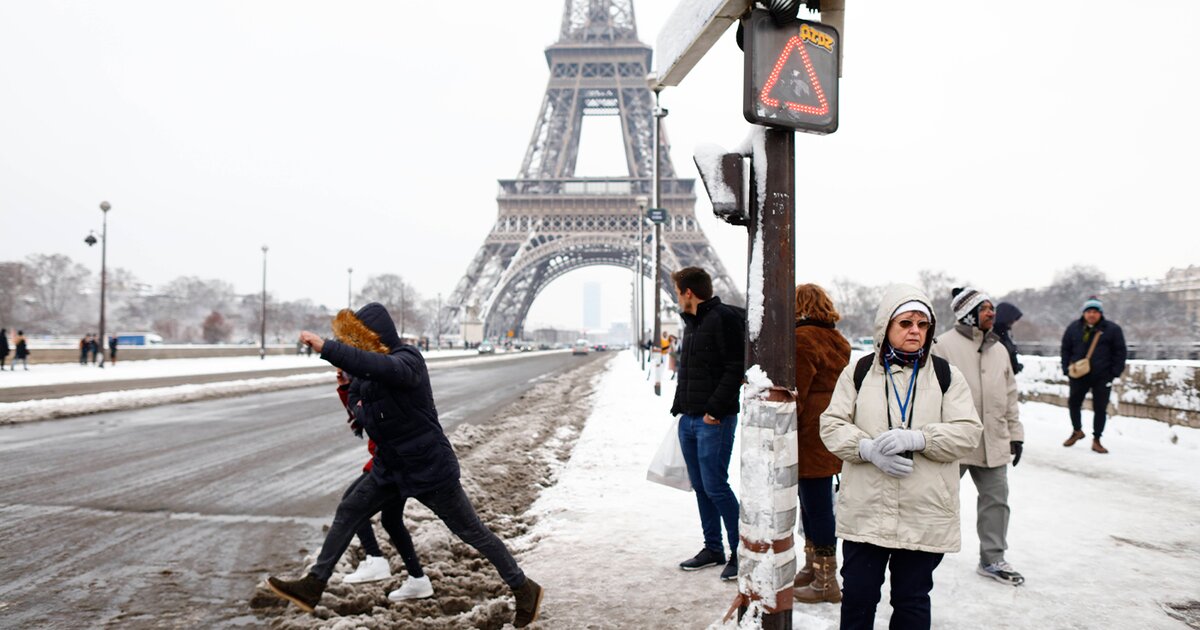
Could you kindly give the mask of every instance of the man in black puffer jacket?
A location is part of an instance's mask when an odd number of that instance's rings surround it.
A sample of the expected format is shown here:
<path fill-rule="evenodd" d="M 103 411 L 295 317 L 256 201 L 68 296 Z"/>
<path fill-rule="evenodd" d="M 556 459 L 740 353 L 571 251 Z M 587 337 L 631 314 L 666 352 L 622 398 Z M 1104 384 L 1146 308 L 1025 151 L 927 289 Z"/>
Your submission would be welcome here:
<path fill-rule="evenodd" d="M 1069 447 L 1085 436 L 1082 430 L 1082 404 L 1088 393 L 1092 392 L 1093 420 L 1093 451 L 1104 454 L 1109 452 L 1100 442 L 1106 422 L 1107 407 L 1113 381 L 1124 372 L 1127 353 L 1126 343 L 1120 326 L 1106 319 L 1103 314 L 1103 303 L 1093 295 L 1084 303 L 1082 315 L 1068 326 L 1062 339 L 1061 356 L 1063 374 L 1069 377 L 1068 411 L 1073 428 L 1072 434 L 1062 445 Z M 1087 357 L 1094 344 L 1088 373 L 1080 378 L 1071 378 L 1068 370 L 1071 364 Z"/>
<path fill-rule="evenodd" d="M 356 422 L 377 445 L 370 476 L 362 480 L 340 503 L 315 565 L 299 580 L 267 579 L 270 590 L 310 612 L 317 605 L 335 566 L 358 529 L 385 506 L 401 513 L 408 497 L 414 498 L 432 510 L 456 536 L 476 549 L 494 565 L 517 599 L 514 626 L 523 628 L 537 618 L 543 589 L 525 576 L 504 544 L 478 518 L 459 481 L 460 471 L 456 455 L 439 422 L 424 358 L 415 347 L 403 344 L 385 307 L 373 302 L 353 313 L 347 309 L 339 312 L 332 323 L 336 340 L 324 340 L 310 331 L 303 331 L 299 340 L 350 377 L 348 406 Z"/>
<path fill-rule="evenodd" d="M 672 274 L 679 299 L 685 326 L 677 374 L 678 382 L 671 413 L 680 415 L 678 433 L 690 480 L 695 492 L 701 519 L 704 547 L 696 556 L 679 564 L 682 569 L 690 571 L 725 563 L 720 527 L 724 523 L 731 555 L 721 574 L 723 580 L 736 580 L 739 506 L 735 495 L 728 483 L 728 470 L 739 410 L 739 390 L 745 372 L 744 363 L 746 335 L 745 311 L 722 303 L 713 293 L 711 276 L 702 269 L 690 266 Z"/>

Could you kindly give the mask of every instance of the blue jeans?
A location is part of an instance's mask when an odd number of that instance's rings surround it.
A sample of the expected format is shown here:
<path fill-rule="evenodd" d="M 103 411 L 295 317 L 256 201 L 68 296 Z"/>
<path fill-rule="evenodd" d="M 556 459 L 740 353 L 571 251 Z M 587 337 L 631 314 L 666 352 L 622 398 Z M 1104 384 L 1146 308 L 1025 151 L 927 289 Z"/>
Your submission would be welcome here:
<path fill-rule="evenodd" d="M 678 429 L 682 452 L 687 466 L 690 481 L 694 489 L 700 515 L 705 548 L 722 553 L 721 522 L 724 521 L 730 552 L 736 551 L 739 537 L 739 505 L 735 495 L 728 482 L 728 471 L 737 423 L 737 414 L 723 417 L 719 425 L 706 424 L 702 415 L 691 415 L 685 414 L 680 416 Z"/>
<path fill-rule="evenodd" d="M 805 539 L 815 545 L 825 546 L 836 545 L 835 526 L 835 519 L 833 510 L 832 477 L 822 477 L 820 478 L 800 478 L 798 485 L 799 502 L 801 510 L 801 521 L 804 532 Z"/>

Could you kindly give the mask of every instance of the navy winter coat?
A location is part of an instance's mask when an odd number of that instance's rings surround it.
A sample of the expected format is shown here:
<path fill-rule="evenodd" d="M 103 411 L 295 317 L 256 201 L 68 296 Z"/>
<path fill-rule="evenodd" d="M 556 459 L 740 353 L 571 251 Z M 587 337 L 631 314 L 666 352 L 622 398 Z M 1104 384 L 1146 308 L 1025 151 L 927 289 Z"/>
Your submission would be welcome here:
<path fill-rule="evenodd" d="M 377 445 L 371 473 L 379 482 L 395 484 L 404 496 L 417 496 L 459 479 L 460 471 L 456 455 L 438 420 L 426 364 L 417 347 L 402 344 L 390 316 L 382 305 L 371 302 L 352 315 L 348 310 L 340 312 L 334 323 L 335 334 L 345 342 L 329 340 L 324 343 L 320 357 L 340 368 L 350 376 L 348 404 L 357 422 Z"/>
<path fill-rule="evenodd" d="M 677 373 L 678 382 L 670 414 L 709 415 L 719 419 L 739 412 L 739 389 L 745 373 L 744 357 L 745 353 L 746 327 L 745 310 L 724 304 L 715 296 L 698 305 L 696 314 L 682 314 L 685 326 Z"/>
<path fill-rule="evenodd" d="M 1116 324 L 1101 317 L 1094 330 L 1102 332 L 1090 361 L 1091 371 L 1081 380 L 1107 382 L 1119 377 L 1125 369 L 1127 349 L 1121 328 Z M 1086 343 L 1083 338 L 1085 323 L 1082 317 L 1068 325 L 1063 337 L 1061 349 L 1062 371 L 1066 376 L 1070 364 L 1086 356 L 1092 340 L 1091 336 Z"/>

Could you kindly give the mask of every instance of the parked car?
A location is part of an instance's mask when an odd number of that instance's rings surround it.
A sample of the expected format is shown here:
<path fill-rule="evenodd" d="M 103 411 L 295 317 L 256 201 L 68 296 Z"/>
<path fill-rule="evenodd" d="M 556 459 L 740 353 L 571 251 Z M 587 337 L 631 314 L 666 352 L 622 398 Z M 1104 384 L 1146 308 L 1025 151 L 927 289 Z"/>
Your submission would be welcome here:
<path fill-rule="evenodd" d="M 477 350 L 478 354 L 495 354 L 495 347 L 492 343 L 487 341 L 483 341 L 478 345 Z"/>
<path fill-rule="evenodd" d="M 574 344 L 572 348 L 572 355 L 586 355 L 590 353 L 590 348 L 586 339 L 578 339 Z"/>

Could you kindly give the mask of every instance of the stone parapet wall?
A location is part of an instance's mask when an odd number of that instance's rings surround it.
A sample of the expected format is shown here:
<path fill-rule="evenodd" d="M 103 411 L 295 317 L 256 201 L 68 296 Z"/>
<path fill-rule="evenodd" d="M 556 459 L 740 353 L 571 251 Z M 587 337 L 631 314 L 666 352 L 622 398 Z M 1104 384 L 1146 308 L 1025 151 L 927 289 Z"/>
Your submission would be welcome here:
<path fill-rule="evenodd" d="M 201 358 L 217 357 L 259 356 L 260 347 L 251 345 L 156 345 L 152 346 L 119 346 L 117 354 L 118 362 L 153 359 Z M 79 350 L 75 348 L 43 348 L 33 347 L 28 359 L 30 364 L 65 363 L 79 363 Z M 267 346 L 267 354 L 272 355 L 296 354 L 296 345 Z M 8 359 L 12 359 L 11 352 Z"/>
<path fill-rule="evenodd" d="M 1169 424 L 1200 428 L 1200 361 L 1176 360 L 1166 361 L 1130 360 L 1122 377 L 1114 382 L 1109 409 L 1110 414 L 1155 419 Z M 1061 361 L 1057 358 L 1022 355 L 1019 360 L 1026 366 L 1017 378 L 1022 400 L 1037 401 L 1066 406 L 1069 392 L 1068 378 L 1062 374 Z M 1090 410 L 1090 396 L 1084 406 Z"/>

